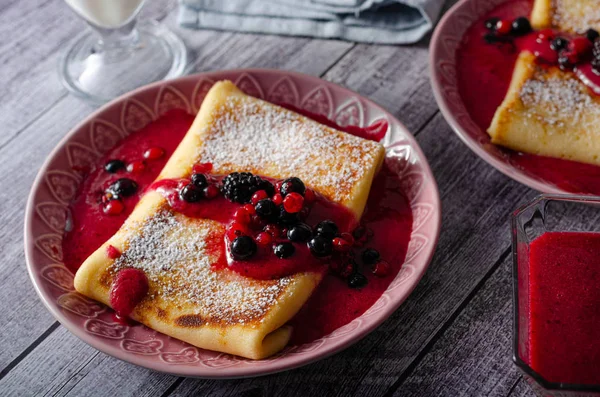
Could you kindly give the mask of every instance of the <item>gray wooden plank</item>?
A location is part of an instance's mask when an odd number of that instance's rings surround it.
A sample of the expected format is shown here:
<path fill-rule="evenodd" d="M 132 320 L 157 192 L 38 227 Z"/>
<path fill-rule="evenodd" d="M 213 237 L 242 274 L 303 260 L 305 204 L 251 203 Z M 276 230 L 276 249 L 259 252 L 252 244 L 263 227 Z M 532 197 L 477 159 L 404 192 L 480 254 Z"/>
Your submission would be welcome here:
<path fill-rule="evenodd" d="M 11 348 L 0 350 L 0 368 L 4 368 L 53 323 L 53 319 L 36 296 L 25 272 L 21 233 L 14 233 L 14 229 L 21 231 L 25 198 L 38 167 L 57 141 L 92 108 L 74 97 L 67 96 L 56 103 L 51 112 L 43 113 L 15 139 L 0 149 L 0 157 L 10 157 L 11 161 L 0 164 L 0 196 L 3 200 L 0 204 L 3 226 L 0 230 L 0 257 L 5 261 L 0 270 L 0 275 L 11 288 L 0 289 L 0 297 L 7 307 L 0 315 L 0 320 L 4 325 L 0 340 L 11 342 Z M 313 42 L 307 39 L 297 39 L 275 40 L 270 36 L 226 34 L 206 31 L 192 32 L 182 30 L 185 40 L 199 58 L 197 69 L 202 70 L 210 69 L 275 65 L 282 69 L 293 68 L 304 73 L 319 74 L 328 69 L 352 44 L 333 41 Z M 298 59 L 312 59 L 312 62 L 298 63 Z M 44 131 L 44 139 L 39 139 L 39 131 Z M 65 356 L 65 364 L 72 363 Z M 61 350 L 61 346 L 55 346 L 57 352 Z M 39 359 L 35 353 L 32 360 Z"/>
<path fill-rule="evenodd" d="M 398 396 L 506 396 L 520 376 L 519 372 L 512 362 L 512 279 L 511 275 L 512 257 L 508 255 L 477 295 L 460 315 L 452 325 L 435 344 L 418 366 L 396 391 Z"/>
<path fill-rule="evenodd" d="M 11 39 L 0 41 L 0 124 L 2 128 L 0 135 L 0 148 L 16 137 L 20 132 L 41 114 L 48 111 L 59 100 L 68 94 L 58 80 L 57 71 L 58 57 L 73 37 L 85 29 L 85 23 L 71 12 L 63 1 L 47 0 L 30 0 L 10 3 L 0 11 L 0 37 Z M 167 11 L 174 7 L 176 0 L 149 1 L 141 13 L 144 18 L 163 18 Z"/>

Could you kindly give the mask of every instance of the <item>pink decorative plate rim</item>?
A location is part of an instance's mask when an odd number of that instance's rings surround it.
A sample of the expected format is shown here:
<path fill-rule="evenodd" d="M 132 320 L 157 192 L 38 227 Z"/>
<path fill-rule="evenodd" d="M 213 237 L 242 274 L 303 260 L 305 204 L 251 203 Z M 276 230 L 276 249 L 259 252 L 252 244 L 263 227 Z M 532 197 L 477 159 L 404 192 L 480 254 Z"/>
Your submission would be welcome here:
<path fill-rule="evenodd" d="M 466 31 L 478 18 L 508 0 L 460 0 L 445 14 L 436 27 L 429 47 L 430 77 L 435 99 L 445 119 L 461 140 L 482 159 L 507 176 L 533 189 L 547 193 L 570 193 L 552 184 L 528 175 L 507 162 L 495 156 L 485 149 L 484 143 L 478 140 L 475 134 L 481 133 L 481 129 L 473 122 L 462 101 L 457 87 L 456 74 L 456 51 Z"/>
<path fill-rule="evenodd" d="M 432 258 L 439 235 L 441 223 L 441 206 L 436 182 L 425 157 L 414 138 L 404 126 L 380 106 L 352 91 L 315 77 L 294 72 L 263 69 L 239 69 L 198 74 L 152 84 L 123 95 L 93 113 L 80 123 L 61 140 L 42 166 L 34 183 L 27 204 L 25 220 L 25 251 L 28 272 L 38 294 L 53 316 L 78 338 L 106 354 L 151 369 L 176 375 L 209 378 L 231 378 L 257 376 L 292 369 L 329 356 L 349 346 L 369 333 L 391 315 L 411 293 L 425 272 Z M 413 213 L 414 222 L 406 263 L 380 299 L 363 315 L 325 337 L 308 344 L 287 347 L 283 352 L 267 360 L 254 361 L 197 348 L 141 326 L 127 327 L 112 323 L 109 311 L 103 306 L 73 292 L 72 275 L 61 262 L 60 231 L 67 221 L 63 210 L 82 178 L 71 167 L 90 162 L 108 148 L 113 140 L 144 126 L 166 110 L 180 108 L 196 112 L 210 84 L 222 79 L 230 79 L 246 92 L 259 97 L 302 106 L 314 112 L 326 115 L 341 124 L 348 123 L 369 125 L 384 119 L 390 124 L 383 142 L 386 147 L 386 158 L 396 158 L 396 171 L 403 182 Z"/>

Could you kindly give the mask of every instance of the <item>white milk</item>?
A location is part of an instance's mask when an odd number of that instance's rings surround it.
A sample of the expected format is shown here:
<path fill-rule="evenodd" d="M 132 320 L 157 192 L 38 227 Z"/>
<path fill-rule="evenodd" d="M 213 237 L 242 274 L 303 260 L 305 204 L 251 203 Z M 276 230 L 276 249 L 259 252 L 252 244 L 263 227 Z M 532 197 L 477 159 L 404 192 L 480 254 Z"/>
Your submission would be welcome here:
<path fill-rule="evenodd" d="M 120 26 L 127 22 L 136 11 L 144 0 L 65 0 L 68 5 L 82 17 L 93 24 L 103 28 L 115 28 Z"/>

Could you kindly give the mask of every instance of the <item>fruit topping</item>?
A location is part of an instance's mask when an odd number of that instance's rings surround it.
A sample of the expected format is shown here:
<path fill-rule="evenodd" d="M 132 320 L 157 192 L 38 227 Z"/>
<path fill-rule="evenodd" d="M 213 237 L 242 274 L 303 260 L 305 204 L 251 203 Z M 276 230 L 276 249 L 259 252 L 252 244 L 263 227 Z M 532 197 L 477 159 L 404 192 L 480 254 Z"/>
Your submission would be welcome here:
<path fill-rule="evenodd" d="M 256 235 L 256 240 L 257 244 L 264 246 L 266 246 L 272 243 L 273 241 L 273 236 L 270 234 L 266 232 L 261 232 Z"/>
<path fill-rule="evenodd" d="M 275 204 L 279 206 L 280 205 L 283 203 L 283 197 L 278 193 L 277 193 L 273 195 L 272 199 Z"/>
<path fill-rule="evenodd" d="M 108 245 L 106 248 L 107 256 L 111 259 L 116 259 L 120 257 L 121 256 L 121 252 L 115 247 L 112 245 Z"/>
<path fill-rule="evenodd" d="M 134 174 L 142 172 L 146 167 L 145 163 L 142 161 L 135 161 L 127 165 L 127 171 Z"/>
<path fill-rule="evenodd" d="M 552 41 L 555 37 L 554 31 L 551 29 L 546 29 L 539 31 L 536 39 L 537 43 L 541 44 L 548 41 Z"/>
<path fill-rule="evenodd" d="M 245 204 L 243 207 L 247 212 L 250 215 L 255 215 L 256 213 L 256 211 L 254 205 L 250 204 Z"/>
<path fill-rule="evenodd" d="M 503 35 L 507 35 L 511 33 L 512 29 L 512 24 L 507 20 L 499 20 L 496 25 L 495 30 L 498 34 Z"/>
<path fill-rule="evenodd" d="M 306 204 L 311 204 L 315 201 L 316 197 L 314 192 L 310 189 L 306 188 L 305 191 L 304 196 L 304 200 Z"/>
<path fill-rule="evenodd" d="M 195 173 L 208 173 L 212 171 L 213 167 L 212 163 L 198 163 L 200 164 L 195 164 L 192 169 L 192 172 Z"/>
<path fill-rule="evenodd" d="M 380 260 L 380 253 L 376 250 L 372 248 L 368 248 L 363 251 L 363 252 L 361 257 L 364 264 L 367 265 L 373 265 L 378 261 Z"/>
<path fill-rule="evenodd" d="M 118 215 L 122 213 L 124 209 L 124 205 L 121 200 L 115 199 L 111 200 L 110 200 L 104 205 L 103 212 L 108 215 Z"/>
<path fill-rule="evenodd" d="M 270 188 L 274 189 L 268 181 L 265 181 L 261 178 L 250 173 L 244 172 L 235 172 L 226 176 L 223 180 L 223 184 L 222 189 L 223 193 L 228 200 L 242 204 L 250 203 L 253 195 L 260 190 L 265 190 L 267 193 Z"/>
<path fill-rule="evenodd" d="M 235 260 L 244 260 L 248 259 L 254 255 L 257 250 L 257 246 L 254 240 L 248 236 L 244 235 L 235 238 L 231 245 L 231 252 Z"/>
<path fill-rule="evenodd" d="M 572 39 L 568 46 L 569 51 L 575 53 L 580 59 L 584 58 L 592 52 L 593 46 L 590 41 L 583 37 L 577 37 Z"/>
<path fill-rule="evenodd" d="M 315 231 L 317 235 L 321 236 L 328 239 L 332 239 L 337 235 L 338 231 L 338 227 L 333 221 L 329 220 L 324 220 L 319 223 L 316 227 Z"/>
<path fill-rule="evenodd" d="M 390 272 L 390 266 L 388 262 L 381 260 L 377 261 L 372 268 L 372 270 L 373 274 L 379 277 L 386 277 Z"/>
<path fill-rule="evenodd" d="M 279 258 L 282 259 L 287 258 L 293 255 L 295 251 L 295 248 L 293 244 L 288 242 L 283 242 L 285 243 L 280 243 L 275 245 L 273 249 L 274 254 Z"/>
<path fill-rule="evenodd" d="M 513 21 L 511 25 L 511 32 L 513 35 L 520 36 L 530 33 L 532 30 L 532 28 L 528 18 L 524 17 L 519 17 L 514 20 Z"/>
<path fill-rule="evenodd" d="M 203 189 L 203 194 L 205 198 L 210 199 L 214 198 L 219 195 L 220 192 L 218 188 L 214 185 L 209 185 Z"/>
<path fill-rule="evenodd" d="M 299 223 L 290 227 L 287 233 L 287 237 L 290 241 L 295 242 L 305 242 L 309 240 L 312 236 L 312 230 L 309 225 L 303 223 Z"/>
<path fill-rule="evenodd" d="M 150 160 L 155 160 L 161 158 L 164 154 L 165 153 L 163 149 L 158 147 L 154 147 L 147 149 L 143 154 L 143 158 Z"/>
<path fill-rule="evenodd" d="M 128 268 L 119 271 L 114 278 L 109 294 L 110 304 L 120 318 L 127 318 L 135 308 L 144 298 L 147 295 L 149 288 L 148 280 L 144 272 L 138 269 L 132 268 Z"/>
<path fill-rule="evenodd" d="M 235 211 L 233 216 L 235 221 L 244 224 L 249 224 L 251 221 L 251 215 L 247 210 L 245 207 L 240 207 Z"/>
<path fill-rule="evenodd" d="M 281 195 L 285 198 L 288 194 L 294 192 L 299 194 L 304 195 L 306 189 L 304 183 L 300 179 L 296 177 L 292 177 L 284 180 L 281 185 L 280 190 Z"/>
<path fill-rule="evenodd" d="M 120 178 L 109 186 L 108 191 L 118 196 L 125 197 L 131 196 L 137 192 L 138 186 L 136 182 L 130 179 L 126 178 Z"/>
<path fill-rule="evenodd" d="M 343 252 L 349 252 L 352 247 L 352 243 L 348 242 L 348 241 L 341 237 L 337 237 L 332 240 L 334 250 L 336 251 Z"/>
<path fill-rule="evenodd" d="M 308 246 L 312 254 L 317 257 L 325 257 L 331 255 L 333 249 L 332 240 L 321 235 L 317 235 L 308 242 Z"/>
<path fill-rule="evenodd" d="M 486 29 L 490 31 L 495 31 L 497 25 L 500 20 L 500 19 L 496 17 L 492 17 L 492 18 L 487 19 L 484 23 Z"/>
<path fill-rule="evenodd" d="M 290 213 L 297 213 L 301 211 L 303 207 L 304 203 L 304 198 L 299 193 L 293 192 L 285 196 L 283 200 L 283 205 L 285 210 Z"/>
<path fill-rule="evenodd" d="M 347 283 L 349 287 L 354 289 L 358 289 L 362 288 L 368 284 L 368 280 L 367 279 L 363 274 L 356 272 L 349 276 Z"/>
<path fill-rule="evenodd" d="M 299 222 L 298 214 L 294 213 L 291 213 L 287 212 L 283 206 L 281 206 L 279 211 L 279 215 L 277 220 L 281 225 L 290 226 L 291 226 Z"/>
<path fill-rule="evenodd" d="M 282 233 L 282 230 L 277 225 L 273 224 L 269 224 L 264 227 L 263 231 L 271 235 L 274 239 L 281 237 Z"/>
<path fill-rule="evenodd" d="M 115 159 L 117 160 L 112 160 L 106 163 L 104 168 L 106 172 L 111 173 L 116 173 L 121 170 L 123 170 L 127 167 L 123 161 L 119 160 Z"/>
<path fill-rule="evenodd" d="M 585 34 L 587 39 L 591 42 L 594 43 L 599 37 L 600 39 L 600 34 L 597 30 L 593 29 L 588 29 Z"/>
<path fill-rule="evenodd" d="M 206 175 L 202 173 L 193 173 L 191 177 L 191 183 L 198 187 L 202 189 L 208 186 L 208 181 Z"/>
<path fill-rule="evenodd" d="M 277 215 L 277 211 L 278 209 L 274 202 L 270 199 L 266 198 L 262 199 L 256 203 L 255 208 L 256 213 L 260 218 L 265 219 L 271 219 Z"/>
<path fill-rule="evenodd" d="M 260 190 L 258 191 L 252 195 L 251 202 L 251 203 L 255 205 L 260 201 L 269 197 L 266 191 L 264 190 Z"/>
<path fill-rule="evenodd" d="M 341 264 L 340 268 L 339 268 L 338 272 L 340 276 L 341 277 L 345 279 L 349 277 L 356 272 L 357 264 L 353 258 L 347 258 L 347 260 Z"/>
<path fill-rule="evenodd" d="M 558 37 L 553 40 L 552 41 L 550 45 L 552 50 L 557 51 L 559 51 L 565 49 L 569 45 L 569 41 L 566 39 L 562 37 Z"/>
<path fill-rule="evenodd" d="M 185 201 L 189 203 L 199 202 L 203 197 L 203 191 L 196 186 L 192 184 L 188 184 L 181 189 L 179 193 L 180 198 Z"/>

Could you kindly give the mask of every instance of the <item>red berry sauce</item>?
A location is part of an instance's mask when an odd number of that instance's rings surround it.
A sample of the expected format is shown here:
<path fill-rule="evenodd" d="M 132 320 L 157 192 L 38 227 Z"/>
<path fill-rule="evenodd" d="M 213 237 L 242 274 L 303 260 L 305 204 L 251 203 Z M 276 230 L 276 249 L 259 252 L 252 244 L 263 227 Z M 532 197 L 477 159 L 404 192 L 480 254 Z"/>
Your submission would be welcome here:
<path fill-rule="evenodd" d="M 229 255 L 214 265 L 216 269 L 225 267 L 254 278 L 268 279 L 307 270 L 325 271 L 332 260 L 316 258 L 304 243 L 294 243 L 295 251 L 289 258 L 279 259 L 273 254 L 273 244 L 287 240 L 285 228 L 274 224 L 260 224 L 261 228 L 257 229 L 257 223 L 261 222 L 252 205 L 232 203 L 224 197 L 216 186 L 220 176 L 211 176 L 212 164 L 195 164 L 193 172 L 207 174 L 209 183 L 202 191 L 202 199 L 192 203 L 184 201 L 179 194 L 181 188 L 190 183 L 190 179 L 154 181 L 162 168 L 187 131 L 194 117 L 179 110 L 169 113 L 137 132 L 124 139 L 98 162 L 98 166 L 88 175 L 76 199 L 71 205 L 72 227 L 65 235 L 63 246 L 65 263 L 74 272 L 88 256 L 116 232 L 133 209 L 143 192 L 151 186 L 166 197 L 173 209 L 192 217 L 201 217 L 218 221 L 228 226 L 223 244 L 227 247 L 214 247 L 223 252 L 229 249 L 231 241 L 241 234 L 251 235 L 257 243 L 257 253 L 247 261 L 235 261 Z M 339 262 L 325 278 L 301 311 L 291 322 L 294 326 L 293 343 L 304 343 L 323 336 L 348 323 L 363 313 L 377 301 L 399 271 L 405 257 L 412 227 L 412 212 L 396 175 L 385 166 L 375 178 L 361 226 L 351 234 L 357 223 L 351 213 L 343 207 L 328 201 L 308 188 L 301 199 L 292 195 L 287 206 L 293 210 L 303 206 L 298 214 L 313 228 L 320 220 L 331 219 L 339 226 L 342 238 L 356 251 L 357 262 L 369 282 L 361 289 L 351 289 L 341 276 L 348 277 L 353 268 Z M 102 198 L 111 182 L 123 177 L 131 178 L 139 185 L 136 194 L 121 198 L 124 208 L 120 214 L 109 216 L 103 212 Z M 389 264 L 389 274 L 383 277 L 373 274 L 373 268 L 360 264 L 360 253 L 363 246 L 376 248 Z M 326 119 L 326 124 L 356 135 L 379 140 L 388 128 L 384 121 L 364 129 L 352 126 L 340 127 Z M 104 171 L 103 164 L 117 158 L 128 164 L 144 161 L 145 167 L 136 174 L 122 170 L 112 175 Z M 129 299 L 114 297 L 121 316 L 126 316 L 127 309 L 139 297 L 137 293 Z M 164 155 L 156 158 L 144 154 L 154 146 L 164 150 Z M 286 199 L 277 193 L 273 198 L 279 206 Z M 339 252 L 347 253 L 347 246 L 339 241 Z M 311 115 L 321 123 L 324 117 Z M 281 186 L 280 181 L 276 185 L 277 191 Z M 115 284 L 115 291 L 122 290 Z"/>
<path fill-rule="evenodd" d="M 142 270 L 132 268 L 128 268 L 119 271 L 116 275 L 111 286 L 109 298 L 111 305 L 119 319 L 125 320 L 135 308 L 144 298 L 148 292 L 149 286 L 147 278 L 145 274 Z"/>
<path fill-rule="evenodd" d="M 549 37 L 558 35 L 550 29 L 540 32 L 533 32 L 523 37 L 518 38 L 512 43 L 501 43 L 489 44 L 482 38 L 487 32 L 484 22 L 490 18 L 495 17 L 505 20 L 510 20 L 523 15 L 530 15 L 532 8 L 532 0 L 515 0 L 504 3 L 474 23 L 467 31 L 457 52 L 457 75 L 459 92 L 467 110 L 475 123 L 481 130 L 481 134 L 478 138 L 491 144 L 487 131 L 496 110 L 503 100 L 508 90 L 516 60 L 522 49 L 528 49 L 539 57 L 538 62 L 555 65 L 558 61 L 557 52 L 550 49 L 550 40 L 536 42 L 541 32 Z M 600 167 L 593 165 L 517 152 L 498 147 L 502 154 L 515 166 L 534 178 L 548 182 L 566 191 L 579 193 L 600 194 Z M 575 73 L 591 90 L 600 94 L 600 76 L 595 74 L 588 62 L 577 66 Z M 559 35 L 568 39 L 568 35 Z"/>

